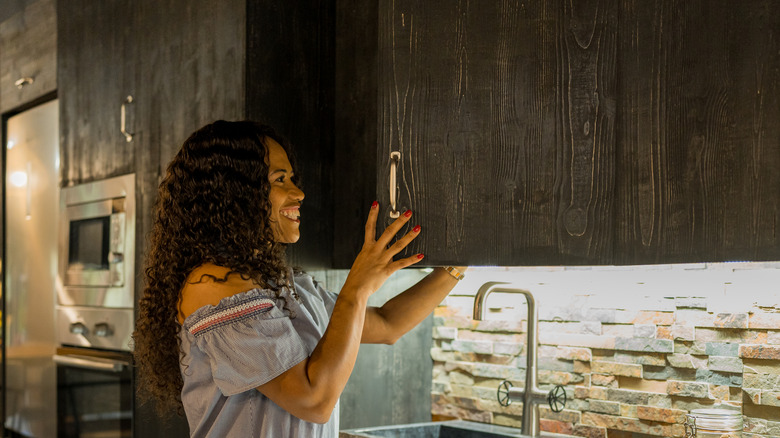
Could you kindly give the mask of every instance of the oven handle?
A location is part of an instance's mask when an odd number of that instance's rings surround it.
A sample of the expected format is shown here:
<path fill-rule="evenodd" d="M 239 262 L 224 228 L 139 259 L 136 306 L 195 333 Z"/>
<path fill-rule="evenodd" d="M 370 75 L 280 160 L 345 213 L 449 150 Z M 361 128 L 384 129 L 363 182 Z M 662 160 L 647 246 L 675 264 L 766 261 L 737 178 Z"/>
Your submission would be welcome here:
<path fill-rule="evenodd" d="M 103 371 L 120 372 L 126 367 L 131 365 L 125 361 L 107 359 L 93 360 L 87 358 L 61 355 L 53 355 L 53 360 L 56 364 L 86 369 Z"/>

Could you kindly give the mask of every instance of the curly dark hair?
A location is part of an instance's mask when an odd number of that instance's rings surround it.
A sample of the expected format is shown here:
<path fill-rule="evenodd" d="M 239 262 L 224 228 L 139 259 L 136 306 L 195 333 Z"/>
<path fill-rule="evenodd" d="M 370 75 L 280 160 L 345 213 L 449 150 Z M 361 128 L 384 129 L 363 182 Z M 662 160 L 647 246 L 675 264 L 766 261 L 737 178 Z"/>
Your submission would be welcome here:
<path fill-rule="evenodd" d="M 230 122 L 217 121 L 198 130 L 189 137 L 167 168 L 167 174 L 160 184 L 154 210 L 154 218 L 144 270 L 146 283 L 139 304 L 138 318 L 133 336 L 135 362 L 138 368 L 140 396 L 148 400 L 155 400 L 158 412 L 162 414 L 176 412 L 182 415 L 181 393 L 183 381 L 180 371 L 180 324 L 177 319 L 182 287 L 192 270 L 207 262 L 226 267 L 246 279 L 252 279 L 262 286 L 277 290 L 291 282 L 285 255 L 286 244 L 276 242 L 268 221 L 271 211 L 265 139 L 271 138 L 277 141 L 287 153 L 296 176 L 294 158 L 289 144 L 269 126 L 249 121 Z"/>

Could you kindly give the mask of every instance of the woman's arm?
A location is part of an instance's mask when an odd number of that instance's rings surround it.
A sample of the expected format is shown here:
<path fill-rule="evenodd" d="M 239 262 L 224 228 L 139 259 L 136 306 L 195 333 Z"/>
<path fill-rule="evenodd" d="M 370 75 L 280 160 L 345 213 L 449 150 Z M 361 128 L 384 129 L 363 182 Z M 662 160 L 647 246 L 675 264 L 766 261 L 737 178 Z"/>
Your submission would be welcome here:
<path fill-rule="evenodd" d="M 390 245 L 392 239 L 410 219 L 412 212 L 407 212 L 387 228 L 379 239 L 375 239 L 378 208 L 376 202 L 371 209 L 365 230 L 365 242 L 353 265 L 335 304 L 329 324 L 323 336 L 310 356 L 286 372 L 257 388 L 262 393 L 291 414 L 306 421 L 322 423 L 327 422 L 347 382 L 355 363 L 363 331 L 368 299 L 385 281 L 393 273 L 420 261 L 422 257 L 417 255 L 395 261 L 393 257 L 406 247 L 419 233 L 419 227 Z"/>
<path fill-rule="evenodd" d="M 376 343 L 393 344 L 403 335 L 422 322 L 447 295 L 457 283 L 457 279 L 443 268 L 439 267 L 413 286 L 390 300 L 380 308 L 371 307 L 367 308 L 364 326 L 361 339 L 361 343 Z M 467 267 L 457 267 L 459 271 L 464 272 Z"/>
<path fill-rule="evenodd" d="M 342 290 L 333 311 L 331 320 L 322 338 L 310 356 L 283 374 L 256 388 L 262 393 L 292 415 L 309 422 L 324 423 L 328 421 L 338 399 L 342 392 L 356 360 L 365 313 L 367 298 L 351 291 Z"/>

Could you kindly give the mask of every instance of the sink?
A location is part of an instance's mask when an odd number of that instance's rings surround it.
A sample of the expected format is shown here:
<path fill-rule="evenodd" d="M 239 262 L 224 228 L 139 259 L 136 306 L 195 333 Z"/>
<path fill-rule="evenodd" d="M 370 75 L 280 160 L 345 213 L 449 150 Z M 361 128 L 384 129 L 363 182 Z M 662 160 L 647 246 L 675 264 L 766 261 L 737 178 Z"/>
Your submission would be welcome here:
<path fill-rule="evenodd" d="M 450 421 L 421 423 L 387 426 L 382 426 L 345 430 L 340 431 L 339 438 L 373 438 L 377 437 L 398 438 L 504 438 L 508 437 L 523 438 L 532 438 L 527 435 L 522 435 L 519 429 L 508 427 L 461 420 L 452 420 Z M 552 434 L 542 434 L 541 437 L 566 437 L 566 435 Z"/>

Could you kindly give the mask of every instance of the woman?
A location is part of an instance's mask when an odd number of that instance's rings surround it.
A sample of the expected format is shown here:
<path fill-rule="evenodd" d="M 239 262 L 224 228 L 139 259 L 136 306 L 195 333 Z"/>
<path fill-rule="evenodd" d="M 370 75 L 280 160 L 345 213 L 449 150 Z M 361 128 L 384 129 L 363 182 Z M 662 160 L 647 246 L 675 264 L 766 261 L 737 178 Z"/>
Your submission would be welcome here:
<path fill-rule="evenodd" d="M 378 308 L 367 306 L 367 300 L 393 272 L 421 261 L 422 254 L 396 260 L 392 259 L 420 233 L 419 225 L 393 243 L 390 242 L 413 215 L 408 210 L 376 239 L 377 203 L 372 204 L 365 229 L 365 241 L 338 296 L 324 290 L 306 274 L 292 271 L 285 263 L 284 248 L 300 239 L 300 206 L 305 194 L 299 189 L 289 146 L 269 127 L 252 122 L 218 121 L 193 133 L 170 164 L 160 186 L 146 267 L 146 286 L 139 304 L 139 316 L 133 342 L 143 391 L 157 399 L 160 410 L 184 409 L 193 437 L 336 437 L 338 433 L 338 401 L 354 365 L 360 343 L 392 343 L 424 319 L 457 283 L 458 273 L 438 268 L 414 286 Z"/>

